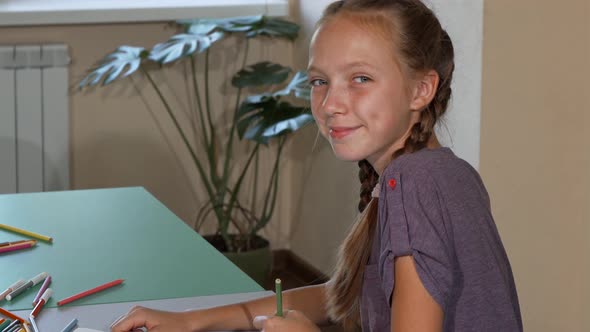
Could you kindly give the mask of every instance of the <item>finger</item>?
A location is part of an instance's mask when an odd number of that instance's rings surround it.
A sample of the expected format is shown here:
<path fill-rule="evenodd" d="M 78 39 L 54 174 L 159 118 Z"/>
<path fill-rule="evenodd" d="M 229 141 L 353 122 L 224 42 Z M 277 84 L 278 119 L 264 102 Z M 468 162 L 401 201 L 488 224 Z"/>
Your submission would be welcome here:
<path fill-rule="evenodd" d="M 117 320 L 111 325 L 111 332 L 124 332 L 131 331 L 138 328 L 144 327 L 146 323 L 145 312 L 145 308 L 139 307 L 134 307 L 129 313 L 121 317 Z"/>
<path fill-rule="evenodd" d="M 268 318 L 268 316 L 256 316 L 253 320 L 253 324 L 256 329 L 260 330 L 262 329 L 265 322 Z"/>
<path fill-rule="evenodd" d="M 143 307 L 139 306 L 133 306 L 126 314 L 122 315 L 116 319 L 116 320 L 111 323 L 111 328 L 114 326 L 122 320 L 131 315 L 135 312 L 141 309 L 143 309 Z"/>
<path fill-rule="evenodd" d="M 110 327 L 112 328 L 119 322 L 124 319 L 127 315 L 128 314 L 123 314 L 125 315 L 122 315 L 116 319 L 116 320 L 111 323 Z"/>

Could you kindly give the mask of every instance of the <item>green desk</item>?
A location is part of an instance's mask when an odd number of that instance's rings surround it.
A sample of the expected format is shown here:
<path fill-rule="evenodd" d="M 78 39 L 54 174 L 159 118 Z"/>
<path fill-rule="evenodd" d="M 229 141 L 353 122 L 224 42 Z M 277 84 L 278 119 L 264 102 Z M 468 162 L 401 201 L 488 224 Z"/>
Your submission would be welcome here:
<path fill-rule="evenodd" d="M 4 290 L 17 279 L 28 279 L 44 271 L 51 275 L 54 295 L 45 307 L 55 307 L 57 301 L 79 292 L 119 278 L 125 279 L 124 284 L 69 304 L 63 307 L 73 306 L 144 301 L 254 292 L 262 294 L 263 289 L 216 250 L 143 188 L 125 188 L 5 195 L 0 195 L 0 222 L 53 237 L 53 244 L 39 241 L 35 248 L 0 255 L 0 289 Z M 10 302 L 2 301 L 0 305 L 9 310 L 30 310 L 40 284 Z M 20 240 L 23 236 L 0 229 L 0 242 Z"/>

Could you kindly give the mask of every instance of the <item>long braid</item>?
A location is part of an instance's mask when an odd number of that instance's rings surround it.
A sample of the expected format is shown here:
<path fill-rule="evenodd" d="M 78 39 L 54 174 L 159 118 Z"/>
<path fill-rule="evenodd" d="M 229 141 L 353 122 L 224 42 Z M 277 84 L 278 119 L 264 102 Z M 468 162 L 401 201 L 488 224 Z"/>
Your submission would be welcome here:
<path fill-rule="evenodd" d="M 371 200 L 372 199 L 371 194 L 373 189 L 378 181 L 378 175 L 370 163 L 366 160 L 362 160 L 358 162 L 359 170 L 359 180 L 361 184 L 360 189 L 360 198 L 359 202 L 358 207 L 359 212 L 363 212 Z"/>

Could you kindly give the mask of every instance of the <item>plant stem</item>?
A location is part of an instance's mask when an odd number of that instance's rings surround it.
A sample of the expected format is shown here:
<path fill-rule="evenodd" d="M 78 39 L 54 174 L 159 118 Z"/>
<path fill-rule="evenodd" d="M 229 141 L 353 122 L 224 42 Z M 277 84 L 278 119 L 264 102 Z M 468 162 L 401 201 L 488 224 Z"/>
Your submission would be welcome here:
<path fill-rule="evenodd" d="M 219 179 L 217 172 L 217 161 L 216 140 L 215 127 L 213 126 L 211 110 L 210 103 L 209 80 L 209 57 L 210 53 L 208 48 L 205 54 L 205 73 L 204 71 L 205 79 L 205 100 L 207 119 L 209 127 L 210 136 L 208 150 L 208 159 L 210 166 L 209 173 L 214 186 L 217 188 L 217 199 L 223 202 L 224 193 L 220 186 Z"/>
<path fill-rule="evenodd" d="M 139 66 L 142 72 L 148 79 L 148 80 L 158 95 L 171 119 L 172 119 L 173 123 L 178 131 L 196 166 L 199 172 L 202 181 L 210 197 L 213 197 L 213 191 L 209 182 L 206 176 L 205 171 L 191 146 L 184 132 L 180 126 L 176 118 L 164 96 L 151 76 L 143 66 Z"/>
<path fill-rule="evenodd" d="M 227 185 L 231 171 L 230 166 L 230 161 L 232 160 L 234 136 L 237 124 L 237 113 L 241 96 L 242 89 L 239 87 L 237 94 L 235 109 L 229 134 L 227 144 L 225 145 L 226 151 L 221 182 L 218 186 L 225 188 Z M 241 182 L 250 163 L 251 158 L 250 157 L 232 193 L 227 209 L 227 214 L 231 217 L 233 206 L 237 198 L 237 193 L 241 185 Z M 231 242 L 227 233 L 227 229 L 230 223 L 226 223 L 222 229 L 222 236 L 229 250 L 231 246 Z M 245 66 L 249 48 L 249 42 L 247 38 L 242 65 L 242 70 Z M 207 52 L 206 61 L 208 61 L 208 50 Z M 258 146 L 254 149 L 257 150 Z M 222 202 L 223 198 L 221 198 Z"/>
<path fill-rule="evenodd" d="M 254 156 L 257 155 L 259 147 L 260 147 L 260 143 L 256 143 L 255 147 L 252 151 L 243 169 L 233 190 L 230 190 L 231 194 L 231 196 L 230 200 L 228 204 L 228 209 L 230 212 L 234 205 L 234 204 L 237 200 L 237 197 L 241 187 L 242 182 Z"/>
<path fill-rule="evenodd" d="M 252 196 L 251 194 L 252 200 L 251 207 L 254 212 L 256 209 L 258 190 L 257 192 L 258 184 L 259 164 L 260 154 L 258 153 L 257 152 L 254 166 L 253 182 L 252 189 Z"/>
<path fill-rule="evenodd" d="M 252 235 L 265 226 L 272 216 L 276 204 L 276 199 L 278 191 L 278 177 L 280 157 L 282 152 L 282 150 L 286 141 L 286 137 L 279 137 L 279 141 L 274 165 L 268 187 L 260 221 L 252 231 L 251 233 Z M 270 207 L 269 211 L 266 210 Z M 271 202 L 269 206 L 269 201 Z"/>
<path fill-rule="evenodd" d="M 226 146 L 226 152 L 222 176 L 222 180 L 223 184 L 227 184 L 230 174 L 230 162 L 232 158 L 233 150 L 233 145 L 236 127 L 237 127 L 237 114 L 240 103 L 242 88 L 238 88 L 236 101 L 234 109 L 234 114 L 231 127 Z M 241 69 L 244 69 L 246 64 L 249 48 L 249 41 L 250 40 L 246 39 L 245 44 L 244 56 L 242 61 L 242 65 Z"/>
<path fill-rule="evenodd" d="M 197 101 L 197 107 L 199 115 L 204 142 L 204 144 L 207 148 L 209 146 L 209 142 L 207 134 L 207 130 L 205 126 L 205 122 L 204 117 L 202 104 L 200 94 L 198 87 L 198 83 L 196 77 L 196 68 L 195 63 L 196 59 L 191 54 L 190 58 L 192 78 L 193 83 L 194 91 Z"/>

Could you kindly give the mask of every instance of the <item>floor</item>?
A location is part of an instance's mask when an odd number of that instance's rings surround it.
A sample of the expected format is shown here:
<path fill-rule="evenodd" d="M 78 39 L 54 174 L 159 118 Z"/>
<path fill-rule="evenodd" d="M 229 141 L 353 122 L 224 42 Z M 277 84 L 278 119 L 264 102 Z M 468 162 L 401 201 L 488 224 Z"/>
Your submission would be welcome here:
<path fill-rule="evenodd" d="M 295 254 L 288 250 L 275 250 L 273 253 L 273 267 L 268 282 L 263 286 L 268 290 L 274 290 L 276 286 L 274 282 L 276 278 L 280 278 L 283 286 L 283 290 L 285 290 L 299 287 L 324 283 L 328 280 L 327 276 L 313 267 Z"/>

